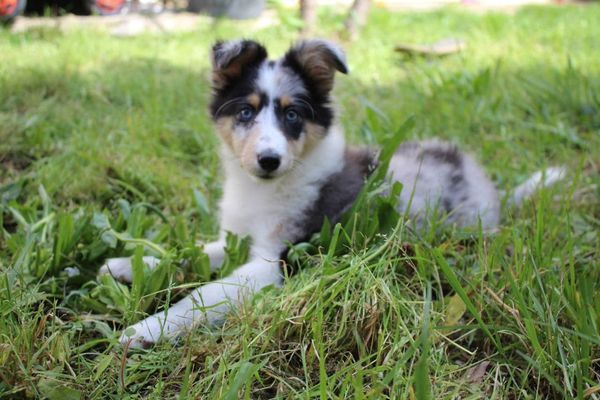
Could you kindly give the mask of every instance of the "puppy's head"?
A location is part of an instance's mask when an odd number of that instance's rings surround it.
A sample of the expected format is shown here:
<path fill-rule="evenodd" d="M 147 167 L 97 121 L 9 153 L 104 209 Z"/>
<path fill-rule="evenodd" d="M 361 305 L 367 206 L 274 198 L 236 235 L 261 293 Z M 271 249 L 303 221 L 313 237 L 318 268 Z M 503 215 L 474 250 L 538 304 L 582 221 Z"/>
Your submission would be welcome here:
<path fill-rule="evenodd" d="M 246 40 L 216 43 L 212 50 L 212 75 L 213 95 L 210 111 L 218 133 L 225 144 L 239 161 L 241 166 L 251 175 L 265 180 L 283 176 L 326 136 L 334 117 L 330 97 L 335 71 L 348 72 L 344 54 L 335 44 L 322 40 L 302 41 L 291 47 L 282 58 L 272 61 L 268 60 L 266 49 L 257 42 Z"/>

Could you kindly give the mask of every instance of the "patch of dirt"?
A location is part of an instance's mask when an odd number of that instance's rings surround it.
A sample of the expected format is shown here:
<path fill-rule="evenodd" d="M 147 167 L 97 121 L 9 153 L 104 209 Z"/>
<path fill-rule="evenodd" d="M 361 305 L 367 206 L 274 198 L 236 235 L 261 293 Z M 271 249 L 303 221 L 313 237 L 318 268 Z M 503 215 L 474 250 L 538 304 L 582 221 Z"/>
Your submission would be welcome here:
<path fill-rule="evenodd" d="M 32 165 L 35 160 L 31 157 L 22 153 L 16 152 L 4 154 L 0 153 L 0 185 L 2 185 L 13 180 L 20 175 Z"/>
<path fill-rule="evenodd" d="M 8 154 L 0 155 L 0 165 L 3 171 L 9 170 L 18 171 L 22 171 L 29 167 L 34 161 L 32 158 L 22 154 L 14 153 L 16 154 Z"/>

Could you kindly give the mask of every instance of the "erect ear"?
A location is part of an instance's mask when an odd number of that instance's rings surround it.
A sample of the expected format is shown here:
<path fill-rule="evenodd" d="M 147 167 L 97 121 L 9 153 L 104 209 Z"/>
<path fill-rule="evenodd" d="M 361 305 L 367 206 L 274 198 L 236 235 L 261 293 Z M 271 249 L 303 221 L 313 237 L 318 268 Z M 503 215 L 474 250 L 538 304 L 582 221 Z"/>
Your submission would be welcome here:
<path fill-rule="evenodd" d="M 314 89 L 326 95 L 333 87 L 335 70 L 347 74 L 348 69 L 344 52 L 339 46 L 329 41 L 316 39 L 299 42 L 287 51 L 285 57 L 285 61 L 294 69 L 298 70 L 313 85 Z"/>
<path fill-rule="evenodd" d="M 249 40 L 231 40 L 233 41 L 218 42 L 213 46 L 211 55 L 213 70 L 213 86 L 216 90 L 221 89 L 233 81 L 241 76 L 245 68 L 253 65 L 257 65 L 267 58 L 267 52 L 265 48 L 257 42 Z"/>

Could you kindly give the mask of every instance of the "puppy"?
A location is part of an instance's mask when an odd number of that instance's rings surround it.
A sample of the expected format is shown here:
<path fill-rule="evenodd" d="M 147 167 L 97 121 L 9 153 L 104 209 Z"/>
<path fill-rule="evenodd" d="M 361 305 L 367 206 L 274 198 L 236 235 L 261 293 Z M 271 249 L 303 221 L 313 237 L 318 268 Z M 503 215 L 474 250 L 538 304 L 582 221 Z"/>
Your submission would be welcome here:
<path fill-rule="evenodd" d="M 344 52 L 334 44 L 321 40 L 302 41 L 290 48 L 284 56 L 276 60 L 268 60 L 266 49 L 257 42 L 246 40 L 218 42 L 212 49 L 212 99 L 210 113 L 221 142 L 222 161 L 225 177 L 221 205 L 220 240 L 203 246 L 214 271 L 223 263 L 226 231 L 251 238 L 250 260 L 226 277 L 202 286 L 174 305 L 131 326 L 132 336 L 122 334 L 121 341 L 135 347 L 153 343 L 162 338 L 172 338 L 200 323 L 211 324 L 219 320 L 232 306 L 266 286 L 283 284 L 279 261 L 287 243 L 297 243 L 319 230 L 325 217 L 335 223 L 352 204 L 376 164 L 376 157 L 370 150 L 346 147 L 342 131 L 336 121 L 331 96 L 335 72 L 348 73 Z M 462 227 L 480 224 L 485 231 L 497 227 L 500 214 L 499 196 L 494 186 L 474 159 L 448 144 L 436 141 L 407 142 L 398 148 L 389 166 L 389 176 L 405 185 L 398 203 L 403 208 L 410 204 L 409 215 L 418 222 L 428 210 L 434 209 L 447 215 L 445 221 Z M 131 261 L 127 258 L 108 259 L 100 271 L 126 281 L 131 281 Z M 545 180 L 540 174 L 515 191 L 515 200 L 525 197 Z M 546 175 L 546 184 L 560 178 L 561 171 L 553 170 Z M 144 261 L 151 269 L 159 263 L 154 257 L 145 257 Z"/>

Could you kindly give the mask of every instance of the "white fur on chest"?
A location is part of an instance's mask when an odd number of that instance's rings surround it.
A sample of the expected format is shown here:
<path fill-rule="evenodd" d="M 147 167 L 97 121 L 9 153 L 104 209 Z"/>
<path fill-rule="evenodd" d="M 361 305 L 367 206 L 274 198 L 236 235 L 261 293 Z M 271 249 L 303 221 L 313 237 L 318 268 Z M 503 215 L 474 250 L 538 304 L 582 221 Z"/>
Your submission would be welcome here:
<path fill-rule="evenodd" d="M 225 181 L 221 206 L 221 229 L 222 233 L 229 231 L 242 236 L 251 235 L 254 252 L 263 257 L 278 257 L 280 252 L 285 248 L 286 242 L 296 240 L 302 233 L 298 229 L 306 211 L 318 199 L 323 182 L 330 176 L 343 168 L 345 143 L 341 132 L 334 128 L 327 135 L 318 146 L 314 149 L 286 175 L 272 181 L 263 181 L 250 176 L 239 164 L 226 147 L 222 148 L 225 173 Z"/>

